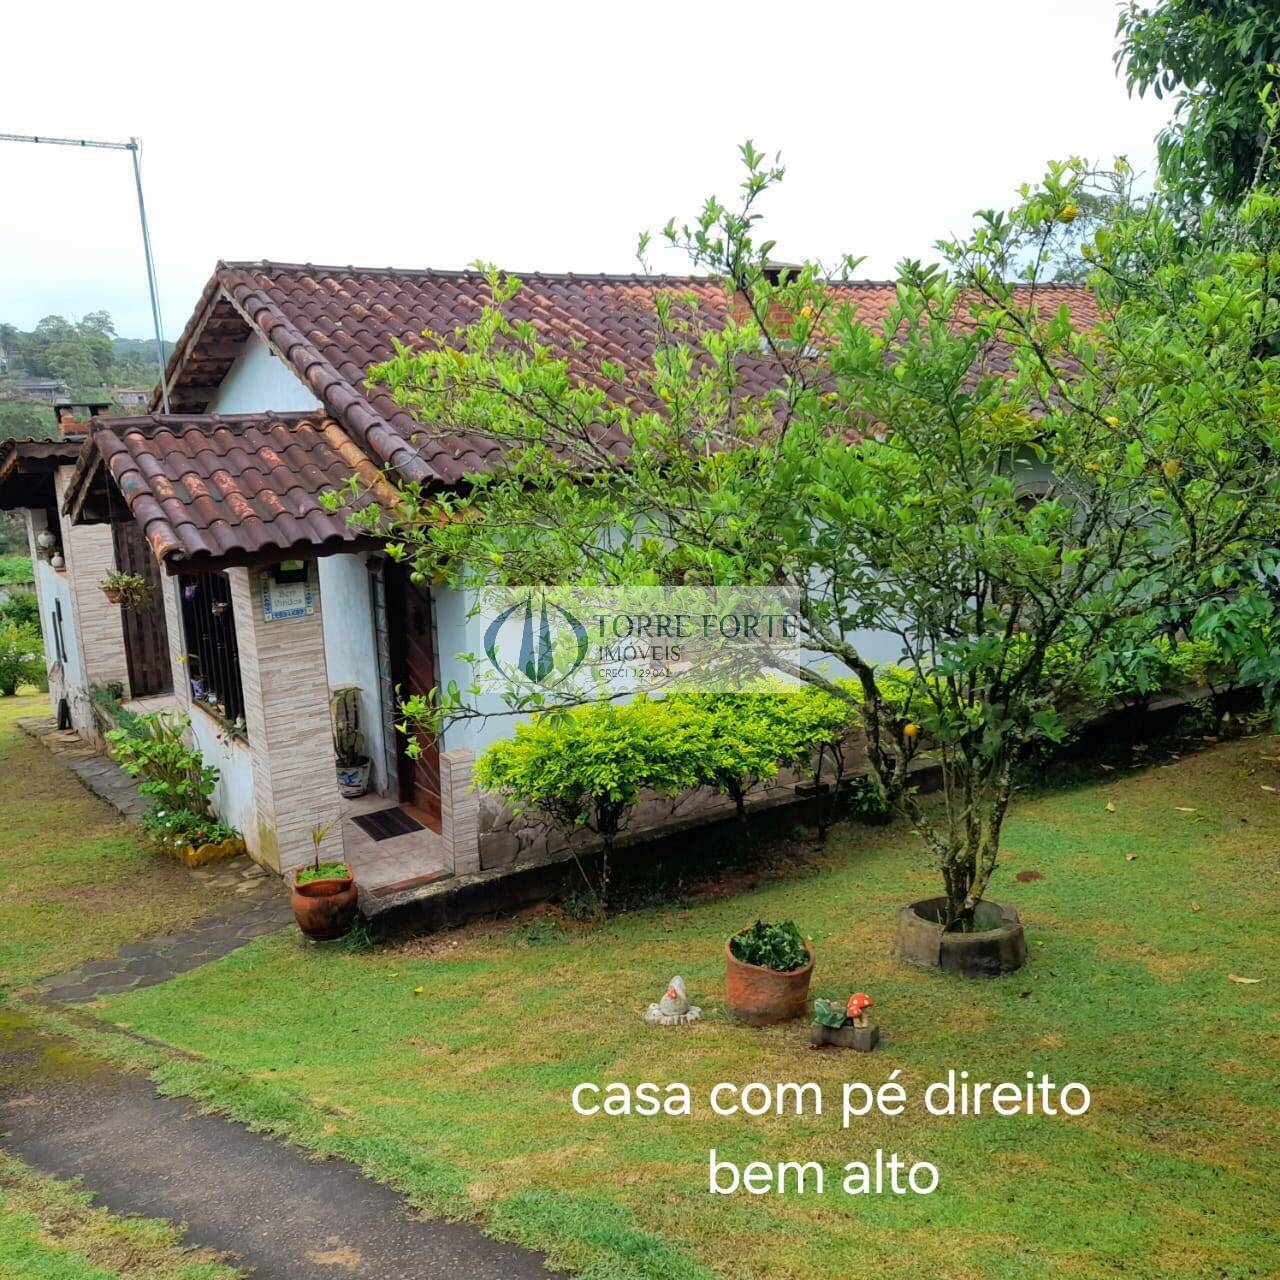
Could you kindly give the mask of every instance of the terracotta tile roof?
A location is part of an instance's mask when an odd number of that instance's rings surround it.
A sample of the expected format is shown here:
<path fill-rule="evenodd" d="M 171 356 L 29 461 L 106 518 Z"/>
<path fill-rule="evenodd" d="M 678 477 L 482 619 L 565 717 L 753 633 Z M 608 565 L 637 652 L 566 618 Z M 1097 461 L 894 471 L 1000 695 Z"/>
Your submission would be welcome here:
<path fill-rule="evenodd" d="M 0 510 L 53 504 L 53 473 L 58 466 L 73 463 L 79 454 L 85 435 L 74 434 L 45 438 L 10 438 L 0 441 Z"/>
<path fill-rule="evenodd" d="M 330 419 L 307 415 L 179 416 L 148 415 L 93 420 L 90 436 L 71 479 L 63 508 L 75 518 L 118 519 L 120 498 L 142 528 L 158 560 L 173 572 L 233 564 L 263 563 L 292 554 L 325 554 L 355 550 L 369 540 L 351 527 L 344 513 L 329 514 L 317 501 L 321 492 L 341 486 L 356 471 L 371 490 L 370 500 L 394 504 L 395 493 L 341 427 Z"/>
<path fill-rule="evenodd" d="M 201 412 L 206 408 L 252 327 L 295 369 L 326 410 L 377 463 L 396 467 L 404 479 L 446 486 L 456 485 L 467 474 L 489 469 L 498 447 L 492 440 L 417 421 L 384 391 L 364 386 L 369 368 L 394 354 L 393 339 L 420 348 L 424 328 L 445 335 L 477 318 L 490 293 L 482 273 L 335 267 L 275 263 L 222 262 L 218 266 L 171 359 L 168 374 L 174 410 Z M 652 356 L 655 335 L 654 298 L 661 290 L 688 292 L 713 323 L 724 320 L 733 302 L 719 281 L 705 277 L 531 274 L 508 308 L 513 317 L 530 321 L 543 340 L 560 348 L 572 366 L 585 376 L 605 356 L 637 375 Z M 894 299 L 895 285 L 883 282 L 856 282 L 832 287 L 870 322 L 882 321 Z M 1091 294 L 1081 286 L 1039 286 L 1051 309 L 1066 303 L 1074 322 L 1082 328 L 1097 322 Z M 759 392 L 778 384 L 778 367 L 763 357 L 744 370 L 746 389 Z"/>

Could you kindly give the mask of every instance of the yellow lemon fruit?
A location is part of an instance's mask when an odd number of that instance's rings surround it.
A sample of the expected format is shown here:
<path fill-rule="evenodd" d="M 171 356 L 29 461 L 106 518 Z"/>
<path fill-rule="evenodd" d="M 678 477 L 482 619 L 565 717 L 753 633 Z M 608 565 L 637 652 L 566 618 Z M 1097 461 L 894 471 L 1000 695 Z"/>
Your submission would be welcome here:
<path fill-rule="evenodd" d="M 903 736 L 909 740 L 913 740 L 919 735 L 919 726 L 913 723 L 906 723 L 903 728 Z"/>
<path fill-rule="evenodd" d="M 1063 206 L 1058 213 L 1057 218 L 1059 222 L 1068 224 L 1074 221 L 1078 215 L 1078 209 L 1076 205 L 1070 203 Z"/>
<path fill-rule="evenodd" d="M 1120 422 L 1119 418 L 1114 416 L 1108 416 L 1105 420 L 1106 424 L 1112 427 L 1115 427 L 1119 426 Z"/>

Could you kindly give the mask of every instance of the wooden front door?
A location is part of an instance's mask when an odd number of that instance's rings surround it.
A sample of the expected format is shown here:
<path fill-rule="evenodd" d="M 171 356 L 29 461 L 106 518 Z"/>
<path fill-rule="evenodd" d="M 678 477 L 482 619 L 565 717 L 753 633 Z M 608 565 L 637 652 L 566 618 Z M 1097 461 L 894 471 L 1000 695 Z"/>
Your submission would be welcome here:
<path fill-rule="evenodd" d="M 436 660 L 432 602 L 429 588 L 412 583 L 406 566 L 388 562 L 386 569 L 387 616 L 393 683 L 397 700 L 427 694 L 439 684 Z M 435 736 L 417 734 L 420 752 L 415 760 L 408 755 L 409 737 L 396 732 L 400 802 L 416 811 L 418 817 L 433 829 L 439 830 L 441 808 L 439 750 Z"/>
<path fill-rule="evenodd" d="M 172 674 L 162 594 L 163 575 L 140 526 L 134 520 L 123 520 L 112 524 L 116 566 L 121 572 L 143 576 L 152 587 L 151 599 L 145 607 L 122 609 L 123 630 L 131 697 L 138 698 L 172 692 Z"/>

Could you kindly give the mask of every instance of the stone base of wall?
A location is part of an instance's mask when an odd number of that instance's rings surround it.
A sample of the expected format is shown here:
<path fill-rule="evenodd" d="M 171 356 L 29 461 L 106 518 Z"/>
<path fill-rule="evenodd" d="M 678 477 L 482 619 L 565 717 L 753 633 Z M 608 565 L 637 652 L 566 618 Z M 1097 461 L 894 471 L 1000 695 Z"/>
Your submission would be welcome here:
<path fill-rule="evenodd" d="M 570 834 L 548 822 L 536 811 L 519 812 L 494 794 L 482 792 L 479 797 L 479 870 L 513 869 L 550 858 L 593 852 L 602 846 L 596 834 L 583 828 Z M 646 792 L 628 815 L 626 825 L 617 842 L 620 847 L 734 818 L 735 808 L 732 799 L 704 787 L 675 796 Z M 746 797 L 746 806 L 751 813 L 797 802 L 797 787 L 813 780 L 813 770 L 805 771 L 783 770 L 766 785 L 755 787 Z M 866 762 L 860 742 L 851 739 L 844 752 L 845 774 L 863 772 Z M 824 781 L 834 780 L 835 768 L 829 761 L 824 768 Z"/>

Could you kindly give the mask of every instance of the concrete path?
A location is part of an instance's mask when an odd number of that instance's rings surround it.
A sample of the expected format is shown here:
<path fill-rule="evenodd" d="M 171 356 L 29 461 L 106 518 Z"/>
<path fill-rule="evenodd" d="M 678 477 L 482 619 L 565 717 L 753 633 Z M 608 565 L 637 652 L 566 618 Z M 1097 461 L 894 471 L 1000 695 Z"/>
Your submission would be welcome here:
<path fill-rule="evenodd" d="M 473 1226 L 417 1219 L 399 1194 L 365 1178 L 356 1167 L 339 1161 L 318 1161 L 219 1116 L 198 1114 L 189 1102 L 160 1097 L 143 1077 L 120 1073 L 62 1040 L 43 1036 L 24 1020 L 6 1015 L 0 1028 L 0 1144 L 33 1166 L 60 1178 L 79 1177 L 105 1208 L 187 1223 L 186 1241 L 230 1253 L 261 1280 L 549 1280 L 542 1255 L 491 1240 Z"/>

